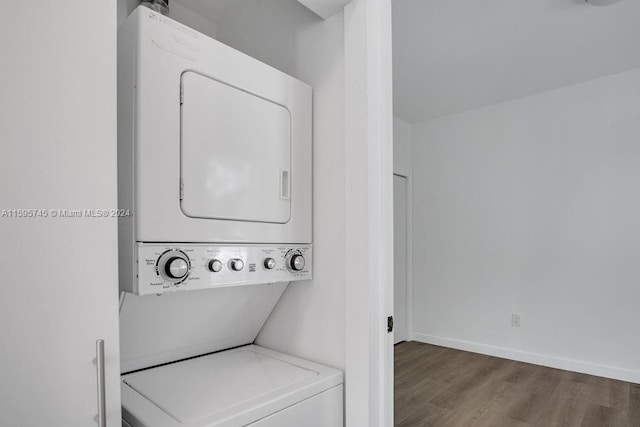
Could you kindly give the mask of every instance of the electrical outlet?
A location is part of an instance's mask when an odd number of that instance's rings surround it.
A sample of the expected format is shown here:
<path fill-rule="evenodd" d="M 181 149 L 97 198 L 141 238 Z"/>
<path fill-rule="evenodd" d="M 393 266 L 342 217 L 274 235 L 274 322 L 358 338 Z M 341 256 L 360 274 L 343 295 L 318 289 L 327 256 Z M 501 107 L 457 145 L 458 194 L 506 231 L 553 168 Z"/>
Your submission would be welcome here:
<path fill-rule="evenodd" d="M 520 327 L 520 314 L 518 314 L 514 313 L 513 315 L 512 313 L 511 325 L 514 327 Z"/>

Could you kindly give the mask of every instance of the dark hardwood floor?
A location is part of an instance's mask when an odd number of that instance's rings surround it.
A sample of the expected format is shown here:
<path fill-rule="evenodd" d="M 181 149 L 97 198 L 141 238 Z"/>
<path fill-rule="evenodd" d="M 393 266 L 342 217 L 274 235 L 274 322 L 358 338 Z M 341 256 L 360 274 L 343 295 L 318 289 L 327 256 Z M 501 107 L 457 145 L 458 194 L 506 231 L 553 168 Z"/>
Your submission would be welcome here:
<path fill-rule="evenodd" d="M 501 427 L 506 426 L 531 426 L 640 427 L 640 385 L 518 362 L 415 342 L 405 342 L 395 346 L 395 426 L 440 426 L 444 427 L 467 426 Z"/>

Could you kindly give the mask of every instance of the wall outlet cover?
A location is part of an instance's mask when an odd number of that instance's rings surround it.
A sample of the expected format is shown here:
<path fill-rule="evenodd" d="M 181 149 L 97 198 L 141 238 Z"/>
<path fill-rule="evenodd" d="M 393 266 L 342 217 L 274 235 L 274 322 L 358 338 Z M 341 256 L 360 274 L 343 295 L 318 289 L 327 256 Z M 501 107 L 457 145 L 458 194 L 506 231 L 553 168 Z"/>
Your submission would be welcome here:
<path fill-rule="evenodd" d="M 515 327 L 520 327 L 520 314 L 514 314 L 516 313 L 512 314 L 511 323 L 512 326 Z"/>

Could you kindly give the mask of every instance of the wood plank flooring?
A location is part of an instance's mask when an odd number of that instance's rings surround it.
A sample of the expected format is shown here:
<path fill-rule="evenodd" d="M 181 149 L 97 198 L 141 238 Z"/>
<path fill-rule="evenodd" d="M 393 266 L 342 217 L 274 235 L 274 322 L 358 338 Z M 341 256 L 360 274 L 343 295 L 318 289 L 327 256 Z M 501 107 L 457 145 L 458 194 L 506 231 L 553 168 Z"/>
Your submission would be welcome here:
<path fill-rule="evenodd" d="M 441 347 L 415 342 L 404 342 L 395 346 L 395 425 L 405 427 L 422 426 L 463 427 L 472 426 L 494 427 L 519 426 L 569 427 L 573 426 L 596 427 L 640 427 L 640 385 L 518 362 Z"/>

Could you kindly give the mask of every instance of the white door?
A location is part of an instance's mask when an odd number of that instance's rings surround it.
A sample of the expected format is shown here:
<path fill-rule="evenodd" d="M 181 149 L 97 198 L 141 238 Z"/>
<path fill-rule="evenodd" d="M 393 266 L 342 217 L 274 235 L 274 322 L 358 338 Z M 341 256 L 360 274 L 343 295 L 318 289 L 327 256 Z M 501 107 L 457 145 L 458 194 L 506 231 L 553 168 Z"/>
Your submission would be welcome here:
<path fill-rule="evenodd" d="M 117 255 L 117 218 L 92 216 L 83 210 L 113 209 L 117 207 L 116 134 L 116 2 L 76 0 L 57 1 L 3 1 L 0 16 L 0 92 L 2 100 L 0 107 L 0 213 L 2 285 L 0 292 L 0 379 L 0 423 L 4 426 L 52 426 L 83 427 L 98 426 L 94 418 L 98 414 L 96 340 L 104 341 L 106 414 L 109 426 L 120 426 Z"/>
<path fill-rule="evenodd" d="M 182 192 L 181 207 L 184 214 L 191 217 L 287 224 L 291 215 L 290 187 L 291 125 L 291 115 L 285 107 L 240 89 L 189 70 L 182 75 L 181 132 L 181 182 Z"/>
<path fill-rule="evenodd" d="M 407 178 L 398 175 L 394 175 L 394 280 L 394 343 L 405 341 L 408 337 L 407 324 Z"/>

